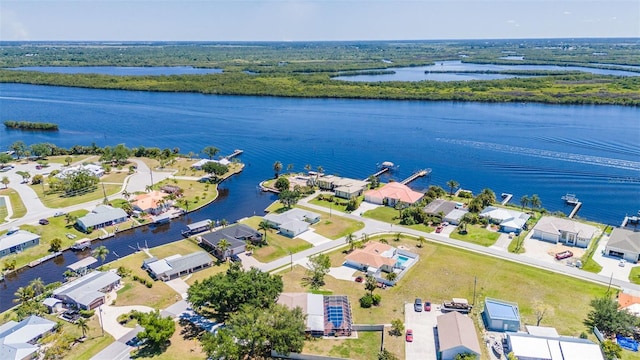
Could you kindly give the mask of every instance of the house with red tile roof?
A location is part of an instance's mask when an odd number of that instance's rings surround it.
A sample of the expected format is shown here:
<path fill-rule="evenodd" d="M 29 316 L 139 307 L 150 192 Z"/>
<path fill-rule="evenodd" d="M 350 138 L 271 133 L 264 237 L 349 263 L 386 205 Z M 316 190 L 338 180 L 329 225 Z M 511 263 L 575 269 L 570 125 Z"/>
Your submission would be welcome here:
<path fill-rule="evenodd" d="M 404 184 L 397 182 L 391 182 L 377 189 L 370 190 L 364 193 L 365 201 L 375 204 L 394 206 L 398 203 L 413 204 L 419 201 L 425 194 L 413 190 Z"/>
<path fill-rule="evenodd" d="M 403 277 L 407 270 L 417 262 L 419 258 L 418 255 L 405 250 L 399 249 L 380 242 L 368 242 L 364 248 L 360 249 L 356 249 L 346 256 L 344 265 L 363 271 L 376 278 L 378 282 L 392 286 Z M 393 272 L 397 274 L 396 280 L 388 280 L 386 274 Z"/>
<path fill-rule="evenodd" d="M 136 210 L 145 212 L 149 214 L 156 215 L 160 214 L 172 205 L 164 198 L 169 195 L 165 193 L 160 191 L 152 191 L 152 192 L 141 194 L 135 197 L 134 201 L 132 203 L 133 208 Z"/>

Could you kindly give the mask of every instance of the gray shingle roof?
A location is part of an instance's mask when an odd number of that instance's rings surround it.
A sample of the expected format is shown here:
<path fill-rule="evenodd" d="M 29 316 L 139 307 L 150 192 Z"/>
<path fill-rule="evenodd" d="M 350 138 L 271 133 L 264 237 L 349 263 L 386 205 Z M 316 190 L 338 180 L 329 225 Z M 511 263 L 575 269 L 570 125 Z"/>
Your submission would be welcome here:
<path fill-rule="evenodd" d="M 207 233 L 200 235 L 209 246 L 216 246 L 220 240 L 224 238 L 228 240 L 231 245 L 231 249 L 245 244 L 243 240 L 254 238 L 262 239 L 262 235 L 261 233 L 246 225 L 242 224 L 236 224 L 214 231 L 216 232 Z"/>
<path fill-rule="evenodd" d="M 606 247 L 614 247 L 619 249 L 633 252 L 640 253 L 640 232 L 634 232 L 629 230 L 618 228 L 614 228 L 611 234 L 608 242 Z"/>
<path fill-rule="evenodd" d="M 19 230 L 11 234 L 0 237 L 0 251 L 5 250 L 18 245 L 40 238 L 40 236 L 23 230 Z"/>
<path fill-rule="evenodd" d="M 88 305 L 96 299 L 104 295 L 98 291 L 121 280 L 120 279 L 122 278 L 113 272 L 105 272 L 95 271 L 80 278 L 65 284 L 53 292 L 53 296 L 65 296 L 82 305 Z"/>
<path fill-rule="evenodd" d="M 100 205 L 90 213 L 78 219 L 77 221 L 83 224 L 85 228 L 92 227 L 112 221 L 128 217 L 127 213 L 123 209 L 119 208 L 114 208 L 110 206 Z"/>
<path fill-rule="evenodd" d="M 156 263 L 151 263 L 147 266 L 154 271 L 156 278 L 165 275 L 170 277 L 186 271 L 204 266 L 213 262 L 213 260 L 205 251 L 199 251 L 186 255 L 167 259 L 157 260 Z M 159 267 L 154 266 L 157 262 L 164 263 Z M 162 269 L 160 273 L 155 273 L 156 268 Z"/>

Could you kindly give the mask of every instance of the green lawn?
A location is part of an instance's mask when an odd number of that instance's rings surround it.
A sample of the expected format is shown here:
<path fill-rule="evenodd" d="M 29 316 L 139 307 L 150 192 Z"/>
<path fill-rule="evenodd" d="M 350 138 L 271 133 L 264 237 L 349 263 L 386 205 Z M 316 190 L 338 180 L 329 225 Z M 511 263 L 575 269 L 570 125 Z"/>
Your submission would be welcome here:
<path fill-rule="evenodd" d="M 43 190 L 43 185 L 29 185 L 36 193 L 44 205 L 51 208 L 61 208 L 82 203 L 104 199 L 105 192 L 108 197 L 120 191 L 123 185 L 119 184 L 103 184 L 99 183 L 93 191 L 85 194 L 71 197 L 65 197 L 60 194 L 50 194 L 44 195 Z M 44 184 L 44 189 L 48 188 L 48 185 Z M 104 193 L 103 190 L 103 185 L 104 187 Z"/>
<path fill-rule="evenodd" d="M 315 232 L 330 239 L 338 239 L 345 236 L 350 233 L 353 233 L 364 228 L 364 223 L 360 221 L 357 221 L 340 216 L 335 216 L 329 213 L 323 212 L 313 209 L 307 208 L 303 206 L 298 206 L 299 208 L 316 213 L 321 215 L 320 221 L 310 227 L 315 228 Z"/>
<path fill-rule="evenodd" d="M 640 284 L 640 267 L 636 266 L 632 268 L 630 273 L 629 276 L 629 281 L 635 284 Z"/>
<path fill-rule="evenodd" d="M 0 224 L 5 222 L 5 220 L 8 215 L 7 208 L 6 206 L 0 206 Z"/>
<path fill-rule="evenodd" d="M 399 224 L 399 218 L 398 220 L 399 211 L 393 208 L 386 206 L 382 206 L 365 212 L 362 216 L 389 223 Z"/>
<path fill-rule="evenodd" d="M 323 194 L 325 195 L 319 195 L 310 201 L 309 203 L 320 206 L 324 207 L 330 211 L 335 210 L 346 213 L 346 207 L 349 200 L 333 196 L 334 201 L 323 200 L 319 200 L 319 197 L 322 196 L 325 198 L 329 197 L 330 195 Z M 362 202 L 364 198 L 363 196 L 359 196 L 359 201 Z"/>
<path fill-rule="evenodd" d="M 70 164 L 74 164 L 80 162 L 90 161 L 94 161 L 98 160 L 98 157 L 94 155 L 62 155 L 60 156 L 53 156 L 46 158 L 46 161 L 50 163 L 56 163 L 66 165 L 65 159 L 70 156 L 72 160 Z"/>
<path fill-rule="evenodd" d="M 317 355 L 327 355 L 337 357 L 359 360 L 367 360 L 376 359 L 380 348 L 381 338 L 380 332 L 358 332 L 358 338 L 354 339 L 314 339 L 305 341 L 303 353 Z M 390 336 L 385 336 L 386 343 Z M 404 347 L 401 353 L 404 354 Z M 404 359 L 404 356 L 399 357 Z"/>
<path fill-rule="evenodd" d="M 16 190 L 9 188 L 0 190 L 0 195 L 8 196 L 11 203 L 13 214 L 11 219 L 17 219 L 23 217 L 27 211 L 25 206 Z"/>
<path fill-rule="evenodd" d="M 450 238 L 464 241 L 487 247 L 493 245 L 499 237 L 501 233 L 490 231 L 482 227 L 475 225 L 468 225 L 467 228 L 467 234 L 460 234 L 457 229 L 450 234 Z"/>
<path fill-rule="evenodd" d="M 277 234 L 275 230 L 267 231 L 267 246 L 256 248 L 253 252 L 253 256 L 258 260 L 262 262 L 269 262 L 285 256 L 289 255 L 289 252 L 296 253 L 311 248 L 311 244 L 301 239 L 291 238 Z M 254 216 L 242 221 L 242 223 L 256 229 L 263 218 L 258 216 Z"/>
<path fill-rule="evenodd" d="M 415 225 L 411 225 L 407 226 L 407 227 L 420 231 L 428 233 L 433 232 L 435 229 L 433 227 L 423 224 L 413 224 Z"/>
<path fill-rule="evenodd" d="M 526 250 L 523 245 L 524 239 L 526 236 L 526 232 L 522 232 L 519 236 L 515 236 L 511 241 L 508 247 L 508 251 L 511 253 L 515 253 L 517 254 L 524 253 Z"/>

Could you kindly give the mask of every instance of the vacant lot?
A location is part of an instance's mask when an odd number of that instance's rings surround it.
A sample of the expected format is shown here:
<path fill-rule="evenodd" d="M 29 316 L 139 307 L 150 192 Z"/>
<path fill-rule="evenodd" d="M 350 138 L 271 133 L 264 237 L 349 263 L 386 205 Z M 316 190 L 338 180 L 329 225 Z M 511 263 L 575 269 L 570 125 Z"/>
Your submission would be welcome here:
<path fill-rule="evenodd" d="M 352 233 L 364 228 L 364 222 L 356 221 L 339 216 L 335 216 L 329 213 L 323 212 L 313 209 L 306 208 L 300 205 L 299 208 L 316 213 L 321 215 L 320 221 L 313 225 L 312 226 L 318 234 L 331 239 L 338 239 L 345 236 L 350 233 Z"/>
<path fill-rule="evenodd" d="M 268 244 L 267 246 L 257 247 L 253 252 L 254 257 L 261 262 L 269 262 L 288 255 L 289 252 L 296 253 L 311 248 L 312 244 L 300 239 L 287 237 L 277 234 L 277 230 L 271 229 L 273 230 L 267 231 L 266 239 Z M 263 218 L 258 216 L 254 216 L 242 221 L 242 223 L 256 229 Z"/>
<path fill-rule="evenodd" d="M 500 233 L 494 231 L 490 231 L 478 225 L 468 225 L 466 229 L 467 233 L 462 235 L 457 229 L 450 233 L 450 238 L 464 241 L 487 247 L 495 244 L 500 235 Z"/>
<path fill-rule="evenodd" d="M 19 195 L 18 192 L 10 188 L 5 188 L 0 190 L 0 196 L 8 196 L 11 203 L 13 214 L 11 219 L 15 219 L 23 217 L 26 213 L 26 208 Z M 4 220 L 2 217 L 0 220 Z"/>

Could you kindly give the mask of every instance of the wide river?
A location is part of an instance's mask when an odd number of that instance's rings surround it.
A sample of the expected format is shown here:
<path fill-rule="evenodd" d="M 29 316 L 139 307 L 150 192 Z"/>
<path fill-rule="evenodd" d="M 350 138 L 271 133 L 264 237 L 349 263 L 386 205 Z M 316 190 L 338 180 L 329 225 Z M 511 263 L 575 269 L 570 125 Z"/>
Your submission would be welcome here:
<path fill-rule="evenodd" d="M 50 142 L 62 147 L 95 143 L 100 146 L 124 143 L 129 147 L 179 147 L 182 153 L 198 152 L 208 145 L 216 145 L 225 155 L 237 148 L 246 150 L 240 159 L 247 165 L 243 173 L 222 184 L 222 198 L 184 220 L 163 228 L 139 230 L 128 237 L 128 243 L 114 242 L 108 246 L 117 253 L 131 252 L 129 246 L 146 241 L 151 246 L 177 239 L 185 221 L 196 221 L 207 218 L 234 220 L 260 213 L 274 197 L 258 193 L 256 187 L 260 181 L 273 175 L 272 166 L 276 159 L 301 171 L 305 164 L 324 167 L 326 173 L 363 179 L 376 171 L 376 164 L 389 160 L 400 166 L 390 177 L 402 180 L 418 169 L 433 168 L 432 177 L 419 179 L 410 185 L 422 190 L 433 184 L 443 186 L 450 179 L 456 179 L 463 188 L 477 192 L 488 186 L 498 194 L 513 193 L 516 204 L 522 195 L 538 194 L 544 207 L 551 211 L 570 211 L 559 198 L 567 192 L 576 194 L 583 203 L 579 217 L 609 224 L 619 224 L 626 214 L 636 213 L 640 208 L 640 108 L 618 106 L 572 106 L 519 103 L 497 104 L 442 102 L 320 99 L 307 99 L 140 92 L 8 84 L 0 84 L 0 120 L 19 120 L 53 122 L 59 124 L 60 132 L 25 132 L 0 128 L 0 149 L 4 150 L 15 141 L 21 140 L 28 144 Z M 8 282 L 0 292 L 0 311 L 6 308 L 17 283 Z M 53 261 L 43 265 L 36 275 L 60 281 L 60 271 L 52 278 L 47 273 L 55 270 Z M 75 259 L 72 254 L 73 259 L 58 260 L 58 267 Z"/>

